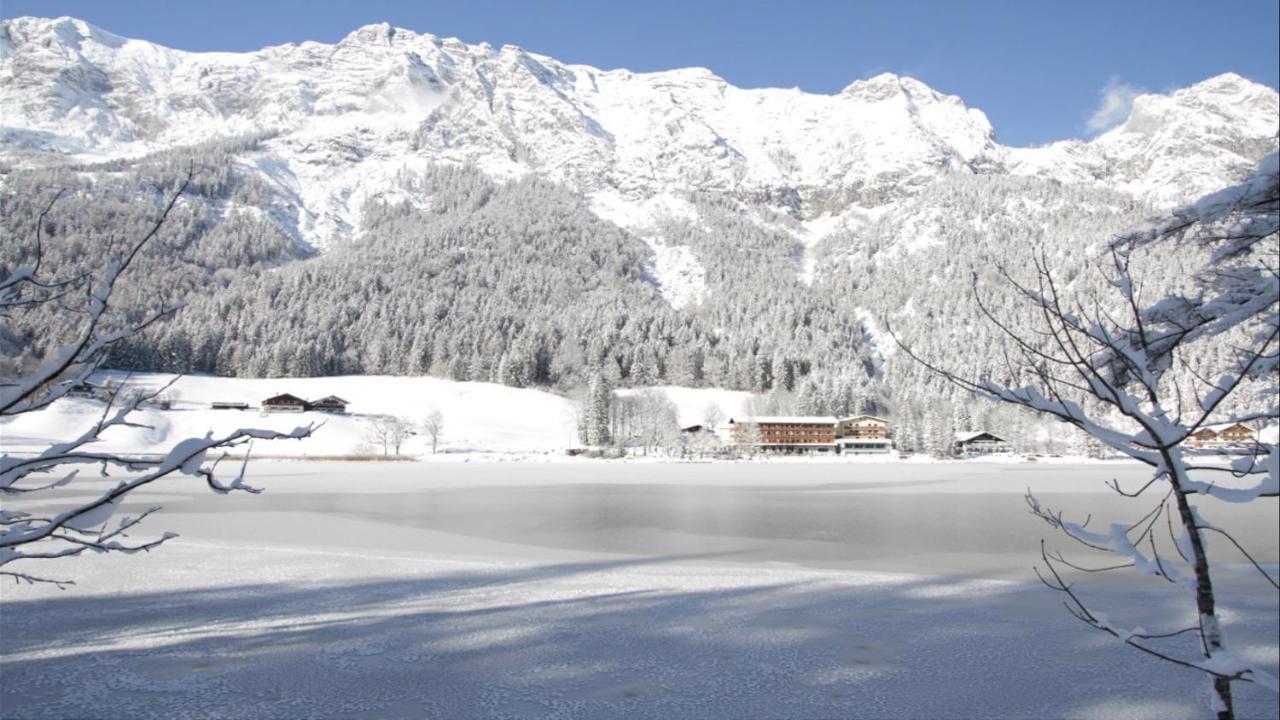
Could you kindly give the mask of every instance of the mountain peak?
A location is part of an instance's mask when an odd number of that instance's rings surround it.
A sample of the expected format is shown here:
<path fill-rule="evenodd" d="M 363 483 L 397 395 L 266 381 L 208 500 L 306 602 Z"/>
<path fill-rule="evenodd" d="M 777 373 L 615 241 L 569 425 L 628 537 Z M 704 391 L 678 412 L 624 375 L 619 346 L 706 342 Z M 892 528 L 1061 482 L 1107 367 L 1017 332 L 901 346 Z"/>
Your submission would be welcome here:
<path fill-rule="evenodd" d="M 913 102 L 928 101 L 948 101 L 962 105 L 960 98 L 943 94 L 921 81 L 911 77 L 884 72 L 867 79 L 856 80 L 841 90 L 841 95 L 871 102 L 879 102 L 896 96 L 905 95 Z"/>
<path fill-rule="evenodd" d="M 351 32 L 340 41 L 339 45 L 370 45 L 389 46 L 398 42 L 410 42 L 421 37 L 434 38 L 430 35 L 421 35 L 411 30 L 394 26 L 386 22 L 364 25 Z"/>
<path fill-rule="evenodd" d="M 901 83 L 902 77 L 892 73 L 884 72 L 867 79 L 855 80 L 842 90 L 840 94 L 871 100 L 881 100 L 901 91 Z"/>
<path fill-rule="evenodd" d="M 1237 92 L 1241 90 L 1270 90 L 1266 87 L 1234 72 L 1227 72 L 1209 78 L 1184 89 L 1184 92 L 1211 92 L 1215 93 L 1228 92 Z"/>
<path fill-rule="evenodd" d="M 30 42 L 38 38 L 47 39 L 55 39 L 60 46 L 79 49 L 86 40 L 111 48 L 120 48 L 127 40 L 83 20 L 67 16 L 48 18 L 25 16 L 0 21 L 0 27 L 5 30 L 11 41 L 17 43 L 23 40 Z"/>

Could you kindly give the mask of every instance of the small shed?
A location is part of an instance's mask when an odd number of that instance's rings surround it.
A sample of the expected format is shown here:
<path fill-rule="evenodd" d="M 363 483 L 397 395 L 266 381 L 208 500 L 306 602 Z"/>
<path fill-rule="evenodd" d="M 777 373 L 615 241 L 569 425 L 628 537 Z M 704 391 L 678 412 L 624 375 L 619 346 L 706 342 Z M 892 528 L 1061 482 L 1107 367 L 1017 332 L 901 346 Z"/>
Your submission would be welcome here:
<path fill-rule="evenodd" d="M 309 402 L 310 409 L 317 411 L 338 414 L 345 414 L 347 409 L 348 401 L 333 395 Z"/>
<path fill-rule="evenodd" d="M 287 393 L 271 397 L 261 402 L 263 412 L 304 412 L 307 408 L 307 404 L 305 400 Z"/>

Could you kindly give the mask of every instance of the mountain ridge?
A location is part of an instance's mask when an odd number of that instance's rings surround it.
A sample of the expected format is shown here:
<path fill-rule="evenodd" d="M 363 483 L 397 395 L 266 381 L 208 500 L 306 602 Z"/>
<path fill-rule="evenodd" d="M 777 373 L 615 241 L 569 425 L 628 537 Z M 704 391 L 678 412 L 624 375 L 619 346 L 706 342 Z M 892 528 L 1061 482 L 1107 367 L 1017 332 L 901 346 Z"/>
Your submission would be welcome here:
<path fill-rule="evenodd" d="M 382 24 L 358 27 L 337 43 L 282 44 L 247 53 L 190 53 L 121 37 L 74 18 L 18 18 L 3 22 L 0 105 L 6 108 L 1 153 L 6 157 L 45 150 L 84 159 L 122 157 L 191 144 L 211 136 L 271 131 L 264 160 L 277 171 L 270 180 L 302 201 L 297 235 L 319 248 L 358 229 L 357 211 L 365 196 L 389 189 L 394 170 L 436 162 L 471 164 L 498 178 L 537 173 L 593 198 L 613 194 L 627 203 L 692 192 L 729 193 L 791 212 L 801 220 L 868 211 L 912 194 L 947 173 L 1009 173 L 1075 183 L 1105 183 L 1161 205 L 1172 205 L 1241 177 L 1262 154 L 1276 147 L 1276 91 L 1228 73 L 1168 95 L 1141 95 L 1126 123 L 1089 141 L 1065 140 L 1036 149 L 1001 146 L 984 112 L 912 78 L 887 73 L 853 82 L 834 96 L 779 89 L 740 89 L 702 67 L 643 73 L 570 64 L 511 45 L 474 45 Z M 1218 118 L 1194 118 L 1215 105 Z"/>

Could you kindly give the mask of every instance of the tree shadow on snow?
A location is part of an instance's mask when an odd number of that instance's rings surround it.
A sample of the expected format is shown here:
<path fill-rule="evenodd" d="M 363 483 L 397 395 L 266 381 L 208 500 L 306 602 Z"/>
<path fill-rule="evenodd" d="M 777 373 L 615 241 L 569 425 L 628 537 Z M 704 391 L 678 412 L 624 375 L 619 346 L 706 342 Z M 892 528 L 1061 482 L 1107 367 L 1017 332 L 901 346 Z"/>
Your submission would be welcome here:
<path fill-rule="evenodd" d="M 1156 663 L 1078 624 L 1059 608 L 1051 592 L 1025 584 L 931 577 L 760 574 L 758 581 L 685 564 L 705 556 L 655 556 L 612 561 L 566 563 L 347 583 L 249 584 L 212 589 L 4 601 L 1 628 L 3 717 L 426 717 L 883 718 L 920 717 L 1187 717 L 1202 715 L 1206 683 L 1193 672 Z M 1233 633 L 1275 640 L 1275 613 L 1262 603 L 1238 609 Z M 1275 695 L 1264 689 L 1240 688 L 1241 717 L 1276 717 Z M 1150 604 L 1152 596 L 1133 588 L 1109 592 L 1111 602 Z"/>

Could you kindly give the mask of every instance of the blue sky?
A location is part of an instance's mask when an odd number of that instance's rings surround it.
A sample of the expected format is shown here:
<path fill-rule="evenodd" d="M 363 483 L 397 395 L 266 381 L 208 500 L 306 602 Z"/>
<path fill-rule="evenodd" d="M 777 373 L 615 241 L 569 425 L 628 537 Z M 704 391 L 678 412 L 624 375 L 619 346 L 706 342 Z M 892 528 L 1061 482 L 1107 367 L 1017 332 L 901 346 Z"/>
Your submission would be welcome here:
<path fill-rule="evenodd" d="M 513 44 L 569 62 L 646 71 L 701 65 L 742 87 L 799 87 L 810 92 L 835 93 L 852 81 L 886 71 L 913 76 L 986 112 L 1002 142 L 1012 145 L 1038 144 L 1069 137 L 1088 137 L 1123 115 L 1128 100 L 1138 91 L 1169 91 L 1229 70 L 1275 88 L 1280 80 L 1280 2 L 1273 0 L 1123 2 L 990 0 L 986 2 L 897 0 L 893 2 L 730 2 L 703 0 L 624 2 L 507 2 L 356 0 L 336 2 L 217 0 L 213 2 L 66 0 L 4 0 L 0 10 L 4 17 L 74 15 L 116 33 L 186 50 L 250 50 L 269 45 L 308 40 L 335 42 L 360 25 L 384 21 L 417 31 L 461 38 L 470 43 Z"/>

